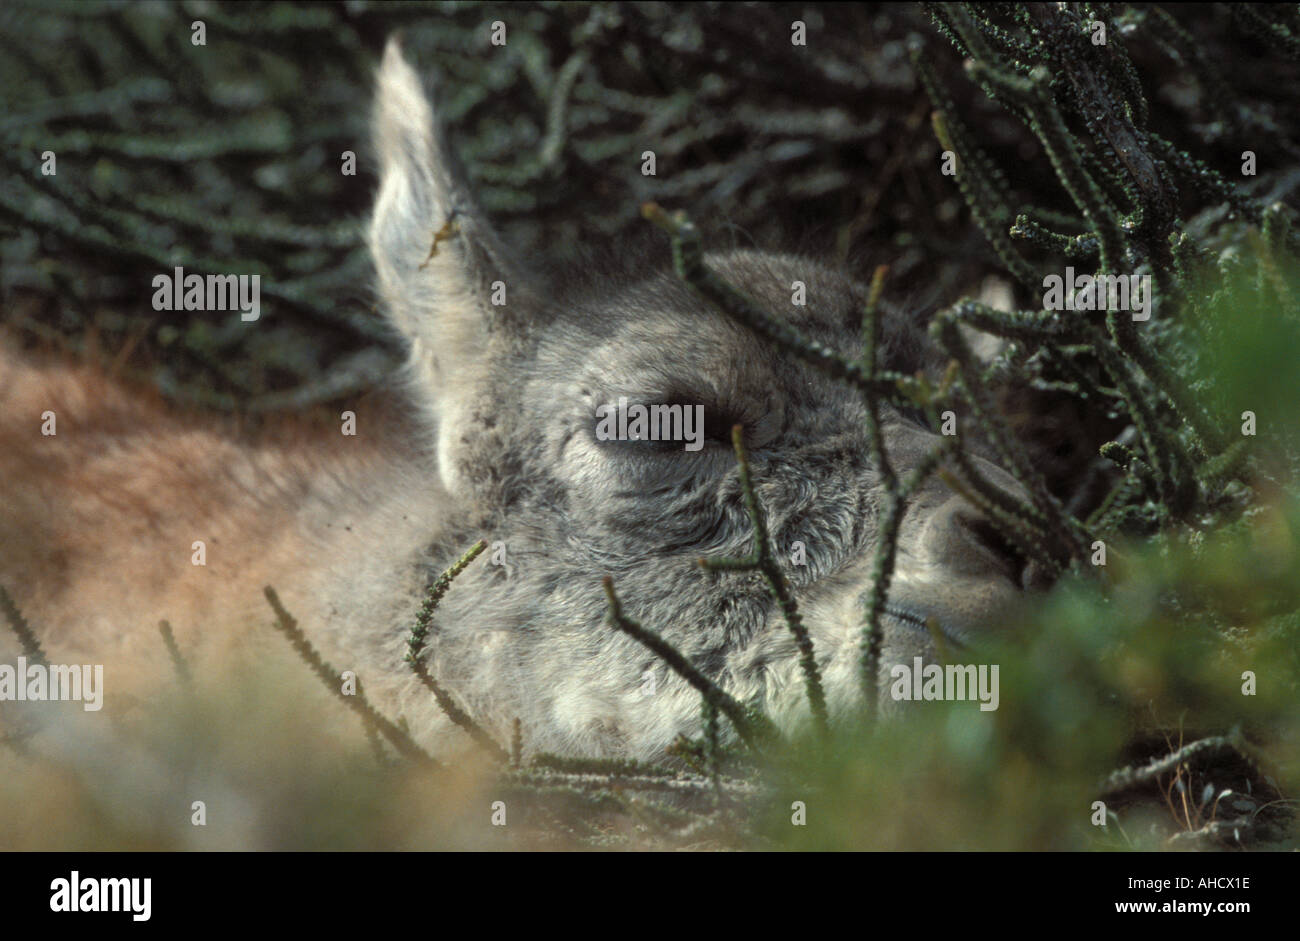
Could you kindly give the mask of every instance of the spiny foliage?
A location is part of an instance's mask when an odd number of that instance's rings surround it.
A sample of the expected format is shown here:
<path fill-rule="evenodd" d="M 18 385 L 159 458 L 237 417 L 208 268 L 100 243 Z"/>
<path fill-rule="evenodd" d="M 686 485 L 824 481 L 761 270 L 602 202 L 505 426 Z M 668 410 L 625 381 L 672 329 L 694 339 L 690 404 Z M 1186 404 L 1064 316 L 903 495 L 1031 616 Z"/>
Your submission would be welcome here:
<path fill-rule="evenodd" d="M 471 562 L 487 548 L 487 542 L 481 539 L 431 585 L 419 610 L 408 643 L 408 653 L 405 660 L 424 686 L 432 693 L 443 712 L 482 747 L 499 760 L 507 759 L 507 753 L 486 732 L 455 704 L 452 699 L 429 672 L 423 658 L 424 647 L 434 612 L 454 580 Z"/>
<path fill-rule="evenodd" d="M 265 596 L 276 616 L 275 626 L 289 641 L 302 659 L 327 688 L 337 693 L 342 700 L 359 715 L 367 726 L 382 734 L 404 757 L 428 763 L 434 762 L 411 738 L 407 732 L 378 712 L 370 703 L 359 688 L 352 693 L 345 693 L 342 676 L 320 656 L 301 629 L 296 620 L 284 607 L 277 594 L 270 585 L 264 589 Z"/>
<path fill-rule="evenodd" d="M 872 313 L 868 309 L 864 359 L 853 360 L 816 346 L 723 281 L 704 264 L 699 234 L 682 212 L 671 216 L 652 203 L 644 214 L 672 235 L 674 264 L 680 276 L 708 301 L 783 349 L 862 392 L 886 495 L 881 517 L 874 584 L 864 623 L 863 693 L 874 701 L 880 639 L 879 613 L 885 602 L 895 549 L 898 510 L 913 485 L 946 459 L 955 489 L 982 509 L 1012 542 L 1055 574 L 1100 575 L 1096 553 L 1128 523 L 1127 533 L 1195 541 L 1238 516 L 1249 504 L 1248 483 L 1294 487 L 1295 478 L 1262 468 L 1265 454 L 1293 468 L 1297 455 L 1292 424 L 1296 389 L 1286 365 L 1300 349 L 1300 310 L 1295 289 L 1300 273 L 1287 205 L 1248 193 L 1167 142 L 1148 127 L 1148 106 L 1110 8 L 1003 5 L 996 18 L 959 4 L 933 5 L 935 23 L 965 57 L 965 72 L 1037 138 L 1076 214 L 1051 212 L 1049 224 L 1011 210 L 1012 193 L 1004 174 L 976 145 L 915 39 L 912 61 L 935 102 L 934 127 L 939 140 L 957 159 L 959 184 L 973 216 L 1014 278 L 1033 294 L 1043 286 L 1038 270 L 1013 249 L 1010 237 L 1032 237 L 1035 245 L 1097 275 L 1145 274 L 1155 282 L 1149 335 L 1142 335 L 1127 311 L 996 310 L 967 299 L 936 315 L 930 332 L 951 356 L 959 381 L 935 394 L 923 387 L 918 398 L 932 421 L 939 408 L 962 404 L 1026 492 L 1030 503 L 990 497 L 997 489 L 975 473 L 959 438 L 944 442 L 902 483 L 892 471 L 876 427 L 878 403 L 909 392 L 907 380 L 881 381 L 874 378 Z M 995 409 L 981 368 L 958 326 L 964 324 L 1011 340 L 1002 361 L 1025 366 L 1022 349 L 1031 346 L 1036 377 L 1087 402 L 1103 403 L 1135 433 L 1134 449 L 1113 440 L 1098 449 L 1126 470 L 1096 512 L 1083 519 L 1067 510 L 1016 445 Z M 1203 221 L 1183 222 L 1178 186 L 1208 183 L 1214 194 L 1255 227 L 1242 236 L 1254 253 L 1253 291 L 1235 277 L 1233 250 L 1212 253 Z M 1249 439 L 1229 440 L 1240 419 L 1268 407 L 1275 432 L 1253 450 Z M 1200 612 L 1225 632 L 1242 623 L 1231 609 L 1201 598 Z M 1248 390 L 1234 370 L 1283 386 L 1288 406 L 1256 381 Z M 1169 604 L 1187 610 L 1195 586 L 1181 586 Z M 1238 336 L 1224 336 L 1224 315 L 1232 316 Z M 1114 38 L 1099 45 L 1088 40 L 1109 28 Z"/>
<path fill-rule="evenodd" d="M 480 201 L 512 243 L 529 256 L 628 234 L 639 225 L 627 208 L 649 199 L 674 200 L 733 223 L 732 239 L 780 240 L 782 219 L 835 219 L 846 251 L 873 225 L 892 232 L 904 224 L 885 188 L 861 193 L 861 156 L 906 168 L 922 134 L 900 38 L 918 19 L 906 6 L 864 12 L 814 4 L 728 5 L 619 4 L 178 2 L 165 4 L 15 0 L 0 9 L 0 240 L 4 248 L 6 318 L 29 334 L 79 347 L 93 328 L 109 351 L 134 350 L 132 362 L 168 396 L 212 408 L 263 411 L 337 400 L 374 385 L 399 361 L 401 352 L 374 309 L 362 232 L 377 182 L 368 124 L 375 61 L 388 35 L 401 28 L 410 57 L 436 81 L 437 103 Z M 261 274 L 264 315 L 257 329 L 220 315 L 148 310 L 151 277 L 178 265 L 190 272 Z M 790 45 L 790 23 L 806 22 L 817 52 Z M 655 177 L 638 172 L 646 147 L 654 148 L 661 168 Z M 914 247 L 895 263 L 896 277 L 924 263 Z M 41 154 L 57 153 L 57 176 L 40 175 Z M 490 45 L 491 24 L 507 25 L 507 45 Z M 205 23 L 207 46 L 193 46 L 191 22 Z M 356 176 L 342 174 L 344 153 L 356 154 Z M 864 70 L 862 49 L 880 50 Z M 941 188 L 917 177 L 936 200 Z"/>

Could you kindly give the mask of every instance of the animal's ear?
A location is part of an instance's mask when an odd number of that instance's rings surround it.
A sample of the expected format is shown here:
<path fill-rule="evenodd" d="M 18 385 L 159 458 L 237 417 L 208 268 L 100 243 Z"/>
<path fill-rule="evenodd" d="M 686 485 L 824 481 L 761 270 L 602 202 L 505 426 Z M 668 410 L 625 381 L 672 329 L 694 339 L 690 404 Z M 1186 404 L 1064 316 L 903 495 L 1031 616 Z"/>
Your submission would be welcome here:
<path fill-rule="evenodd" d="M 441 372 L 434 363 L 473 362 L 485 349 L 489 330 L 499 322 L 510 323 L 511 294 L 523 287 L 500 242 L 466 186 L 418 76 L 403 56 L 396 36 L 388 41 L 378 77 L 373 123 L 374 144 L 380 161 L 381 181 L 369 233 L 369 244 L 390 318 L 411 341 L 416 360 L 428 359 L 435 374 Z"/>
<path fill-rule="evenodd" d="M 404 59 L 396 37 L 388 42 L 378 77 L 372 133 L 381 168 L 381 181 L 369 233 L 369 244 L 389 318 L 410 341 L 415 395 L 436 430 L 441 475 L 448 488 L 462 492 L 474 486 L 481 455 L 500 453 L 499 441 L 489 439 L 505 431 L 486 432 L 480 415 L 493 397 L 493 383 L 516 340 L 525 333 L 524 311 L 533 310 L 525 277 L 508 256 L 465 183 L 415 71 Z"/>

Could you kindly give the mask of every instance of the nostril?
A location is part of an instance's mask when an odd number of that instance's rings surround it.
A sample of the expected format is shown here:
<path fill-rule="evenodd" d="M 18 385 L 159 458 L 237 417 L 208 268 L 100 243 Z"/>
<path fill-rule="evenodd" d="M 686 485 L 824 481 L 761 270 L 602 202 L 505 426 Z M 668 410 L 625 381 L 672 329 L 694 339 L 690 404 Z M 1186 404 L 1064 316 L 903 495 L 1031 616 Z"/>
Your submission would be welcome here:
<path fill-rule="evenodd" d="M 999 567 L 1016 586 L 1023 589 L 1029 588 L 1035 578 L 1034 574 L 1037 569 L 1013 543 L 1009 541 L 998 527 L 983 517 L 963 516 L 961 522 L 971 537 L 985 553 L 995 559 Z"/>

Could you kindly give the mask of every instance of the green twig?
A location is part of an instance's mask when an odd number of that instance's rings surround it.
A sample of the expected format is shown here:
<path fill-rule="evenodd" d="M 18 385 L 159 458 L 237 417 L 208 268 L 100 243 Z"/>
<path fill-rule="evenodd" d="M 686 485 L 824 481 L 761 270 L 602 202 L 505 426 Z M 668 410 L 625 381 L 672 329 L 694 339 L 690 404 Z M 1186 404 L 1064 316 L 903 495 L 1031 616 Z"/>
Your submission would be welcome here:
<path fill-rule="evenodd" d="M 429 589 L 419 611 L 407 642 L 408 652 L 404 659 L 420 681 L 433 695 L 438 705 L 451 721 L 467 733 L 478 744 L 502 762 L 508 762 L 511 756 L 455 702 L 429 672 L 423 655 L 434 612 L 457 576 L 487 548 L 487 540 L 479 540 L 448 569 L 442 573 Z"/>
<path fill-rule="evenodd" d="M 301 630 L 296 620 L 286 611 L 273 587 L 267 585 L 264 589 L 265 597 L 276 615 L 275 627 L 287 638 L 299 655 L 328 689 L 361 717 L 362 721 L 373 726 L 384 735 L 399 753 L 410 759 L 436 766 L 436 762 L 414 742 L 408 734 L 376 710 L 359 689 L 353 696 L 342 693 L 342 677 L 321 657 Z"/>
<path fill-rule="evenodd" d="M 777 737 L 776 730 L 764 716 L 744 706 L 697 669 L 678 650 L 656 633 L 643 627 L 623 613 L 621 604 L 615 592 L 612 578 L 606 575 L 602 582 L 608 601 L 607 623 L 641 643 L 662 659 L 675 672 L 702 693 L 704 697 L 729 719 L 742 741 L 757 751 L 761 751 L 763 745 Z"/>

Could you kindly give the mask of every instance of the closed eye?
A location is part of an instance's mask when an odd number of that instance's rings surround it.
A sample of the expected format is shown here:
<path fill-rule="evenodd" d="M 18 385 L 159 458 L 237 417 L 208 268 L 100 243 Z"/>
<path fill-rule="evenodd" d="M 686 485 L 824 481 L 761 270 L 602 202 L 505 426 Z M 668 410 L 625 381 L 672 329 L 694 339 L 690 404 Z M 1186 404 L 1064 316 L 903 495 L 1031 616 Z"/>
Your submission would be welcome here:
<path fill-rule="evenodd" d="M 739 424 L 743 426 L 744 422 L 737 417 L 722 411 L 714 412 L 714 417 L 706 420 L 705 438 L 709 441 L 722 445 L 729 450 L 733 449 L 732 431 L 735 425 Z"/>
<path fill-rule="evenodd" d="M 648 403 L 629 403 L 626 407 L 606 406 L 599 407 L 594 421 L 595 435 L 598 442 L 637 448 L 641 453 L 662 453 L 666 455 L 678 452 L 689 454 L 718 447 L 732 449 L 731 428 L 739 422 L 729 410 L 708 407 L 697 402 L 659 401 Z"/>

